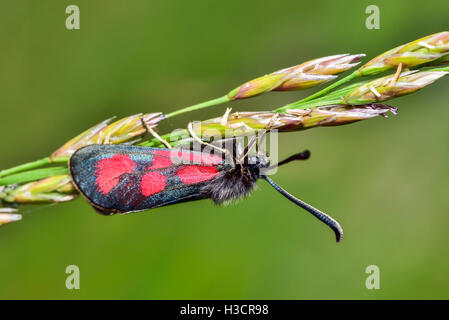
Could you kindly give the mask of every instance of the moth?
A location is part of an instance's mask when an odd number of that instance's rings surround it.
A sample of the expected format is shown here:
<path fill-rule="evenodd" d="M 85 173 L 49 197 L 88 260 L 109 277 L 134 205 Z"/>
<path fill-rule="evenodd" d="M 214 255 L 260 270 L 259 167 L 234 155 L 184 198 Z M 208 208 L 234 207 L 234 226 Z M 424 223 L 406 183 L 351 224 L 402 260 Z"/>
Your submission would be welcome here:
<path fill-rule="evenodd" d="M 128 145 L 87 145 L 76 151 L 70 159 L 69 166 L 75 187 L 99 213 L 108 215 L 141 211 L 177 203 L 210 198 L 215 203 L 219 205 L 243 198 L 251 193 L 258 179 L 262 178 L 286 198 L 309 212 L 332 229 L 335 234 L 337 242 L 341 240 L 343 231 L 339 223 L 328 215 L 291 195 L 265 174 L 271 168 L 269 158 L 263 154 L 246 156 L 241 159 L 199 151 L 143 147 Z M 310 152 L 306 150 L 276 164 L 280 166 L 295 160 L 304 160 L 309 158 Z"/>

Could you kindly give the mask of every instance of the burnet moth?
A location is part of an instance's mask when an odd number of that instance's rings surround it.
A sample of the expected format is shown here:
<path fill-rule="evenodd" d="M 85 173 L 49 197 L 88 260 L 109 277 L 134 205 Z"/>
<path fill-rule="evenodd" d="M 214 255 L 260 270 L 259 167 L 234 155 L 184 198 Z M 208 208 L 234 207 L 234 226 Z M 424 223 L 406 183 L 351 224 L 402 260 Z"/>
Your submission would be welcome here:
<path fill-rule="evenodd" d="M 129 145 L 90 145 L 77 150 L 71 157 L 69 167 L 75 186 L 93 207 L 97 211 L 106 215 L 136 212 L 182 202 L 209 198 L 217 204 L 224 204 L 244 197 L 250 194 L 258 179 L 263 178 L 276 190 L 292 202 L 308 211 L 332 229 L 338 242 L 342 239 L 343 231 L 338 222 L 326 214 L 293 196 L 279 186 L 263 173 L 272 168 L 266 155 L 249 156 L 246 148 L 242 159 L 228 157 L 225 153 L 220 156 L 200 151 L 141 147 Z M 294 160 L 304 160 L 310 157 L 310 152 L 306 150 L 279 162 L 278 167 Z"/>

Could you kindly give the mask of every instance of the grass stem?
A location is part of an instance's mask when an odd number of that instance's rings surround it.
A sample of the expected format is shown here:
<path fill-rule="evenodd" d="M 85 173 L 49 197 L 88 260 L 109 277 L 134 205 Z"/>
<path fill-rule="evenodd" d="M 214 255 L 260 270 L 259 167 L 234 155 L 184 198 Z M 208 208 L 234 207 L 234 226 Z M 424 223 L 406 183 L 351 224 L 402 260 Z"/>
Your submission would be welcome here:
<path fill-rule="evenodd" d="M 0 171 L 0 177 L 4 177 L 13 174 L 27 170 L 38 168 L 51 163 L 51 161 L 49 157 L 47 157 L 36 161 L 30 162 L 14 167 Z"/>
<path fill-rule="evenodd" d="M 350 81 L 359 76 L 358 72 L 356 71 L 341 79 L 321 90 L 297 102 L 298 104 L 300 103 L 309 101 L 322 96 L 324 95 L 333 89 L 341 85 Z"/>
<path fill-rule="evenodd" d="M 177 110 L 166 115 L 166 118 L 168 118 L 181 114 L 188 112 L 193 111 L 199 110 L 207 107 L 216 105 L 230 101 L 227 95 L 224 96 L 197 104 Z"/>
<path fill-rule="evenodd" d="M 10 175 L 6 177 L 0 179 L 0 186 L 5 185 L 16 184 L 28 182 L 42 179 L 47 178 L 52 176 L 68 174 L 68 169 L 65 167 L 53 167 L 49 168 L 46 168 L 31 170 Z"/>

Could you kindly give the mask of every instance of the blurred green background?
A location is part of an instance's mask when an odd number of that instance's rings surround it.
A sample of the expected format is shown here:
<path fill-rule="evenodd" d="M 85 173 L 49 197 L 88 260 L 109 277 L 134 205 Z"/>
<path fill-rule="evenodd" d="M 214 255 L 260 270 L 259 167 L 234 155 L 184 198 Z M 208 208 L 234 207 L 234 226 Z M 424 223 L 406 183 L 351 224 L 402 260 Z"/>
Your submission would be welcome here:
<path fill-rule="evenodd" d="M 332 232 L 311 216 L 283 198 L 265 183 L 248 199 L 227 207 L 216 207 L 208 200 L 182 204 L 124 216 L 105 217 L 95 213 L 83 199 L 27 211 L 22 222 L 0 228 L 0 298 L 115 299 L 390 299 L 449 299 L 448 211 L 449 159 L 449 80 L 443 79 L 417 93 L 390 102 L 399 109 L 399 116 L 375 119 L 341 127 L 321 128 L 281 135 L 280 158 L 309 147 L 313 157 L 307 162 L 292 164 L 280 169 L 274 179 L 292 193 L 339 219 L 346 233 L 342 243 L 336 245 Z M 263 74 L 321 56 L 343 53 L 366 53 L 369 58 L 398 45 L 447 28 L 448 0 L 412 4 L 408 1 L 284 1 L 280 2 L 224 1 L 11 1 L 0 3 L 0 71 L 1 145 L 0 168 L 6 168 L 46 156 L 76 134 L 113 115 L 124 116 L 140 112 L 166 112 L 222 95 L 242 82 Z M 221 115 L 227 105 L 237 111 L 268 110 L 311 94 L 312 90 L 270 94 L 175 118 L 162 124 L 162 132 L 184 127 L 187 122 Z M 81 12 L 81 30 L 71 31 L 65 29 L 65 7 L 77 3 Z M 65 289 L 65 267 L 72 264 L 79 265 L 81 272 L 81 290 Z M 371 3 L 380 7 L 381 30 L 367 30 L 365 9 Z M 365 268 L 373 264 L 380 267 L 380 290 L 367 290 Z"/>

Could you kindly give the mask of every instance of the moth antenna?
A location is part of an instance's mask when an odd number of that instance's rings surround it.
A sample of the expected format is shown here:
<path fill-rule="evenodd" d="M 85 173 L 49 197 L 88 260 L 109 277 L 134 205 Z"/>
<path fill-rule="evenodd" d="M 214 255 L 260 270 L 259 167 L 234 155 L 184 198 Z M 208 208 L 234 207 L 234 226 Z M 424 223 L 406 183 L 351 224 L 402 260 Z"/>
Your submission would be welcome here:
<path fill-rule="evenodd" d="M 155 130 L 154 130 L 145 122 L 143 118 L 139 119 L 141 120 L 142 124 L 147 131 L 148 132 L 152 135 L 157 139 L 163 143 L 168 149 L 171 149 L 172 147 L 168 142 L 157 134 Z"/>
<path fill-rule="evenodd" d="M 267 168 L 266 169 L 266 170 L 270 170 L 278 166 L 279 166 L 283 165 L 292 161 L 299 160 L 306 160 L 310 157 L 310 153 L 311 154 L 309 150 L 305 150 L 301 152 L 293 155 L 279 162 L 278 163 Z"/>
<path fill-rule="evenodd" d="M 196 141 L 200 144 L 202 144 L 213 148 L 217 150 L 218 150 L 224 154 L 228 154 L 229 156 L 229 151 L 226 149 L 221 148 L 212 144 L 206 142 L 200 139 L 195 133 L 193 129 L 193 123 L 191 122 L 189 122 L 187 128 L 189 133 L 195 141 Z"/>
<path fill-rule="evenodd" d="M 336 241 L 339 243 L 343 235 L 343 230 L 339 223 L 331 217 L 323 212 L 319 210 L 297 198 L 292 195 L 278 185 L 272 180 L 268 177 L 263 175 L 264 176 L 260 176 L 265 179 L 272 187 L 288 199 L 297 205 L 306 210 L 328 226 L 333 230 L 336 236 Z"/>

